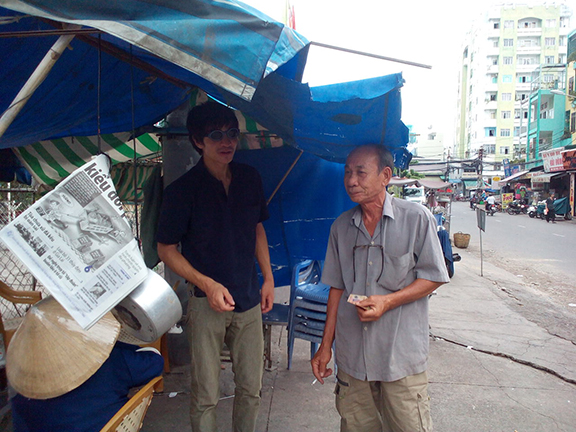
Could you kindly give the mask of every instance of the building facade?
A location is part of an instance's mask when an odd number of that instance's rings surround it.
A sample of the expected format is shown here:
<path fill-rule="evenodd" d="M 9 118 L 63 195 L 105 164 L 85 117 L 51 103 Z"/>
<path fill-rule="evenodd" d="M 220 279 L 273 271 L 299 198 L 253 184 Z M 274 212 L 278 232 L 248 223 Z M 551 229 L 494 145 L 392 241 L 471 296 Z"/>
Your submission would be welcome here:
<path fill-rule="evenodd" d="M 572 10 L 563 2 L 548 2 L 539 4 L 505 4 L 493 7 L 474 23 L 466 38 L 462 51 L 462 64 L 458 86 L 458 114 L 453 155 L 457 157 L 470 158 L 480 154 L 481 148 L 484 161 L 494 163 L 497 170 L 502 160 L 537 159 L 540 151 L 553 148 L 555 136 L 553 131 L 558 120 L 564 125 L 564 109 L 557 115 L 557 108 L 563 105 L 561 95 L 564 90 L 568 37 L 571 27 Z M 532 123 L 538 124 L 538 133 L 531 131 Z M 534 102 L 534 93 L 540 94 Z"/>

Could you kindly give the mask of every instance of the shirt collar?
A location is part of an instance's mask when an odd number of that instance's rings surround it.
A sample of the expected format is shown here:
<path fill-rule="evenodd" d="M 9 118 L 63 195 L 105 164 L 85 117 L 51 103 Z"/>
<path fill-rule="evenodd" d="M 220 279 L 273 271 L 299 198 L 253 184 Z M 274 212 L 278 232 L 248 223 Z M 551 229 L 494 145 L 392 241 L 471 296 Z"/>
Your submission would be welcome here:
<path fill-rule="evenodd" d="M 394 220 L 394 205 L 393 200 L 397 199 L 392 196 L 386 191 L 386 197 L 384 203 L 382 214 L 382 217 L 389 217 Z M 362 215 L 361 206 L 357 205 L 353 213 L 352 212 L 351 223 L 358 227 L 359 227 L 362 220 Z"/>

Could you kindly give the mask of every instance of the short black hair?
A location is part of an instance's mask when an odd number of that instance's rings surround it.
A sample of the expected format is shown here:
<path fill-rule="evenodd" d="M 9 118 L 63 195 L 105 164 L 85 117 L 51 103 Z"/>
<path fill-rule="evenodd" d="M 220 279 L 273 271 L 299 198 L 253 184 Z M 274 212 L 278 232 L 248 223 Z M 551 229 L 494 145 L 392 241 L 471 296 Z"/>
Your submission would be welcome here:
<path fill-rule="evenodd" d="M 373 151 L 377 157 L 378 161 L 378 172 L 382 172 L 385 167 L 389 167 L 393 172 L 394 168 L 394 158 L 392 154 L 385 145 L 377 144 L 363 144 L 353 149 L 349 154 L 350 155 L 357 151 L 364 149 L 369 149 Z"/>
<path fill-rule="evenodd" d="M 233 110 L 215 101 L 208 101 L 200 105 L 194 106 L 189 112 L 187 118 L 186 126 L 189 134 L 189 138 L 195 150 L 201 155 L 203 150 L 197 147 L 195 141 L 201 142 L 208 134 L 214 130 L 224 128 L 222 127 L 238 128 L 238 120 Z"/>

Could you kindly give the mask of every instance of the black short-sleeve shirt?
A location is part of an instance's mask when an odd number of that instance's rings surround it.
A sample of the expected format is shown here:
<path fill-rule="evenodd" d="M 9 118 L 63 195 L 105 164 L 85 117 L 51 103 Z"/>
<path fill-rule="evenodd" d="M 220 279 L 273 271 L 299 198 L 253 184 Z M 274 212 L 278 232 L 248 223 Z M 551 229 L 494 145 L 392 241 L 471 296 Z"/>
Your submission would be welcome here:
<path fill-rule="evenodd" d="M 235 311 L 240 312 L 248 310 L 260 303 L 260 292 L 255 263 L 256 225 L 269 217 L 260 176 L 256 169 L 247 165 L 233 162 L 230 163 L 232 178 L 228 193 L 226 194 L 223 184 L 209 173 L 202 158 L 194 167 L 172 183 L 165 189 L 157 234 L 157 241 L 164 244 L 181 244 L 182 253 L 195 269 L 225 286 L 230 292 L 236 303 Z M 195 296 L 206 296 L 203 292 L 196 287 Z"/>

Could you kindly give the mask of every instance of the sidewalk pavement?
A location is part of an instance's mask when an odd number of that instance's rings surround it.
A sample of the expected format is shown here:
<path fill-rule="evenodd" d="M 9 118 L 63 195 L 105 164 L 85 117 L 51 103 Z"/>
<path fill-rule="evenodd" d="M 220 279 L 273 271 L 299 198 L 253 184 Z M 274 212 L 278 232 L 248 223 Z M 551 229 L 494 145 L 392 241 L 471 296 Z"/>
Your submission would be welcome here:
<path fill-rule="evenodd" d="M 450 284 L 442 286 L 430 300 L 430 357 L 428 370 L 433 421 L 437 432 L 529 432 L 574 431 L 576 422 L 576 346 L 573 342 L 557 337 L 523 317 L 510 306 L 511 299 L 501 288 L 521 285 L 522 280 L 516 276 L 484 262 L 484 277 L 480 277 L 480 260 L 473 251 L 458 249 L 463 261 L 456 263 L 455 274 Z M 273 335 L 273 370 L 265 371 L 261 407 L 257 430 L 274 432 L 339 431 L 339 418 L 334 406 L 334 379 L 328 379 L 325 385 L 316 384 L 309 365 L 310 343 L 296 339 L 292 370 L 286 370 L 286 330 L 275 327 Z M 144 423 L 143 432 L 190 431 L 188 416 L 189 399 L 188 366 L 177 366 L 166 377 L 164 393 L 155 396 Z M 226 364 L 221 381 L 222 399 L 217 409 L 220 431 L 230 431 L 233 396 L 231 364 Z"/>

